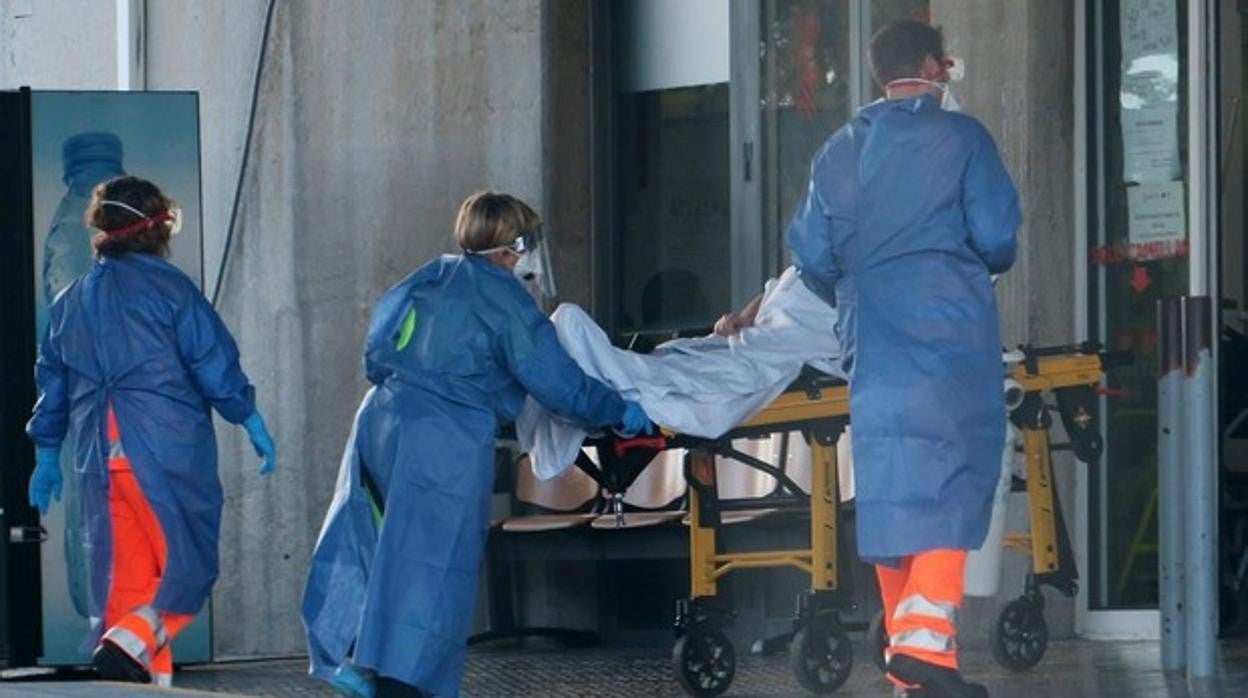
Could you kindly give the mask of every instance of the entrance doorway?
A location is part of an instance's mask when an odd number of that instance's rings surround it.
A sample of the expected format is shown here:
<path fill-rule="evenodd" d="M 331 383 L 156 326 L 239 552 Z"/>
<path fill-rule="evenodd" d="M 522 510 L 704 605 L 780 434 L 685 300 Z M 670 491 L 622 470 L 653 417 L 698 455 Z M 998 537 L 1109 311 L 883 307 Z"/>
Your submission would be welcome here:
<path fill-rule="evenodd" d="M 1216 364 L 1220 375 L 1216 412 L 1219 416 L 1219 569 L 1222 636 L 1248 636 L 1248 274 L 1248 211 L 1248 105 L 1243 104 L 1248 81 L 1248 4 L 1238 0 L 1106 0 L 1084 3 L 1086 81 L 1080 96 L 1087 115 L 1085 197 L 1088 240 L 1087 335 L 1113 349 L 1134 352 L 1134 368 L 1112 374 L 1102 403 L 1107 449 L 1102 467 L 1090 472 L 1083 487 L 1087 506 L 1081 509 L 1087 576 L 1083 594 L 1081 626 L 1085 635 L 1154 636 L 1158 633 L 1156 302 L 1161 298 L 1206 293 L 1218 299 Z M 1216 69 L 1203 85 L 1192 82 L 1191 61 L 1203 62 L 1205 54 Z M 1188 17 L 1206 16 L 1203 26 L 1189 25 Z"/>
<path fill-rule="evenodd" d="M 1218 188 L 1221 317 L 1220 368 L 1220 421 L 1221 445 L 1220 490 L 1221 630 L 1223 637 L 1248 636 L 1248 275 L 1244 274 L 1248 256 L 1245 205 L 1248 189 L 1245 166 L 1248 161 L 1247 115 L 1244 99 L 1248 70 L 1248 6 L 1237 0 L 1220 0 L 1218 23 L 1218 84 L 1219 164 L 1220 180 Z"/>

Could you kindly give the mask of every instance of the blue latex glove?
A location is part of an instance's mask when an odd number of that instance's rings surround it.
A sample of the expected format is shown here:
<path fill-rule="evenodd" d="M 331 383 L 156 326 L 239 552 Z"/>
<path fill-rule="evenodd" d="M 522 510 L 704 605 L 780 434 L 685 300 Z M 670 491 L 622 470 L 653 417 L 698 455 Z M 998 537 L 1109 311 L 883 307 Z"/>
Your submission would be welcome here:
<path fill-rule="evenodd" d="M 654 433 L 654 424 L 639 403 L 632 401 L 626 401 L 625 410 L 621 418 L 619 430 L 625 435 L 632 436 Z"/>
<path fill-rule="evenodd" d="M 266 475 L 276 469 L 276 449 L 274 441 L 267 429 L 260 412 L 256 410 L 244 421 L 243 425 L 258 456 L 264 459 L 259 471 L 261 475 Z"/>
<path fill-rule="evenodd" d="M 61 498 L 63 481 L 60 465 L 60 447 L 51 447 L 41 446 L 36 449 L 36 466 L 30 478 L 28 489 L 28 496 L 30 505 L 39 510 L 41 515 L 46 515 L 53 499 L 59 502 Z"/>

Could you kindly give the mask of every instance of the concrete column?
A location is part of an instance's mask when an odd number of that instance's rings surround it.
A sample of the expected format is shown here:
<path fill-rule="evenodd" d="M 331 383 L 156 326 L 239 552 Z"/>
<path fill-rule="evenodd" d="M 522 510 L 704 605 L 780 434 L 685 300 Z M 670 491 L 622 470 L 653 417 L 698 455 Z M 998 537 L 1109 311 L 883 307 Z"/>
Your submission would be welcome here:
<path fill-rule="evenodd" d="M 540 211 L 556 245 L 554 259 L 561 301 L 573 302 L 589 309 L 593 279 L 593 266 L 590 254 L 592 221 L 591 180 L 590 7 L 584 0 L 544 0 L 542 14 L 542 150 L 544 197 L 540 204 Z"/>
<path fill-rule="evenodd" d="M 1182 321 L 1182 299 L 1168 298 L 1158 301 L 1159 358 L 1158 375 L 1158 474 L 1159 488 L 1158 511 L 1159 547 L 1159 606 L 1161 622 L 1161 658 L 1163 670 L 1169 672 L 1182 671 L 1186 665 L 1185 575 L 1186 571 L 1185 511 L 1185 432 L 1186 416 L 1184 412 L 1184 339 Z"/>
<path fill-rule="evenodd" d="M 210 291 L 215 283 L 243 148 L 253 76 L 268 0 L 237 0 L 226 7 L 208 8 L 185 2 L 149 2 L 146 7 L 147 39 L 146 82 L 150 90 L 193 90 L 199 92 L 205 287 Z"/>
<path fill-rule="evenodd" d="M 1211 679 L 1218 675 L 1218 647 L 1217 643 L 1219 602 L 1218 515 L 1218 421 L 1214 407 L 1217 387 L 1216 367 L 1213 361 L 1214 307 L 1210 297 L 1185 297 L 1183 301 L 1184 363 L 1185 380 L 1181 384 L 1181 401 L 1184 406 L 1183 444 L 1185 481 L 1183 486 L 1184 608 L 1187 676 L 1190 682 Z"/>
<path fill-rule="evenodd" d="M 932 22 L 944 29 L 947 51 L 967 61 L 966 79 L 953 87 L 964 110 L 983 121 L 995 137 L 1021 195 L 1024 217 L 1018 261 L 1013 270 L 1000 280 L 1000 297 L 1004 340 L 1009 344 L 1027 341 L 1039 344 L 1071 341 L 1074 335 L 1073 311 L 1075 279 L 1083 271 L 1074 269 L 1073 162 L 1073 2 L 1067 0 L 1038 3 L 1025 0 L 932 0 Z"/>
<path fill-rule="evenodd" d="M 1072 342 L 1075 337 L 1075 283 L 1082 270 L 1075 268 L 1073 189 L 1073 91 L 1074 9 L 1072 0 L 1037 2 L 1025 0 L 931 0 L 932 22 L 944 31 L 947 52 L 966 60 L 966 78 L 953 86 L 963 110 L 979 118 L 993 134 L 1020 194 L 1024 215 L 1017 264 L 998 284 L 1003 343 L 1009 347 L 1020 343 L 1051 344 Z M 1030 560 L 1007 552 L 1002 588 L 998 599 L 970 599 L 965 612 L 960 615 L 962 640 L 972 645 L 981 643 L 1002 604 L 1021 593 L 1021 582 Z M 1073 635 L 1074 604 L 1057 594 L 1049 593 L 1046 617 L 1053 638 Z M 1067 525 L 1073 525 L 1075 477 L 1070 456 L 1057 453 L 1054 462 Z M 1011 505 L 1010 530 L 1026 529 L 1026 499 L 1016 494 Z"/>
<path fill-rule="evenodd" d="M 222 574 L 214 595 L 217 654 L 237 656 L 298 653 L 306 648 L 298 611 L 310 553 L 331 495 L 346 435 L 365 385 L 359 363 L 369 311 L 383 290 L 438 253 L 452 251 L 452 219 L 463 196 L 486 187 L 511 192 L 539 206 L 544 199 L 542 159 L 541 0 L 479 2 L 388 0 L 367 5 L 278 3 L 234 248 L 226 273 L 220 311 L 240 342 L 244 365 L 257 387 L 258 399 L 279 444 L 280 470 L 263 481 L 254 474 L 255 458 L 239 429 L 221 428 L 221 470 L 227 505 L 222 530 Z M 208 55 L 186 67 L 189 81 L 224 68 Z M 245 10 L 224 4 L 186 6 L 187 13 L 237 13 Z M 254 32 L 238 48 L 254 57 Z M 225 191 L 231 191 L 233 173 L 222 168 Z M 247 16 L 264 11 L 248 5 Z"/>

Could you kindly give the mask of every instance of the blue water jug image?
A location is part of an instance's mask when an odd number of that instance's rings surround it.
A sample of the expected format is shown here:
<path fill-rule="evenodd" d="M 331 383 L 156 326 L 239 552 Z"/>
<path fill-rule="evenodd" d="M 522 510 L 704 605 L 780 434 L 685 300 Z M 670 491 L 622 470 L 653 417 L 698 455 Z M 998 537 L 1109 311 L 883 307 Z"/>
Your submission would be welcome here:
<path fill-rule="evenodd" d="M 86 132 L 69 137 L 62 145 L 63 180 L 67 189 L 56 210 L 43 244 L 43 308 L 39 320 L 40 332 L 46 324 L 46 310 L 60 291 L 89 270 L 93 260 L 92 238 L 96 232 L 86 226 L 84 218 L 93 188 L 103 181 L 123 175 L 123 146 L 118 136 L 105 132 Z M 77 478 L 71 475 L 64 479 L 64 505 L 65 527 L 64 550 L 68 591 L 75 611 L 83 618 L 88 618 L 87 550 L 83 534 L 81 503 L 77 491 Z M 62 450 L 62 472 L 73 473 L 75 445 L 67 438 Z"/>
<path fill-rule="evenodd" d="M 89 132 L 76 135 L 66 140 L 62 146 L 63 179 L 67 190 L 56 211 L 44 242 L 43 283 L 45 302 L 49 304 L 61 290 L 76 278 L 88 271 L 92 262 L 91 240 L 94 232 L 85 226 L 84 216 L 94 185 L 125 173 L 122 167 L 123 151 L 121 140 L 113 133 Z"/>

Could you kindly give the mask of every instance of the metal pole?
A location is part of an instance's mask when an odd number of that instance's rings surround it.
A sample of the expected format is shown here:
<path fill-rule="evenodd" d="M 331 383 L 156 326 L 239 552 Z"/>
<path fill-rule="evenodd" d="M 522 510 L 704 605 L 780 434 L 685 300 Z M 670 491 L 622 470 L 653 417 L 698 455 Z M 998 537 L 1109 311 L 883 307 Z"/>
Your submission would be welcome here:
<path fill-rule="evenodd" d="M 730 193 L 731 218 L 730 223 L 731 296 L 733 307 L 740 307 L 750 301 L 766 278 L 763 261 L 765 257 L 761 230 L 762 216 L 760 157 L 762 145 L 759 141 L 760 95 L 759 39 L 762 31 L 760 14 L 756 3 L 735 3 L 730 4 L 730 142 L 732 146 L 730 165 L 731 174 Z"/>
<path fill-rule="evenodd" d="M 1209 208 L 1209 178 L 1208 161 L 1211 153 L 1218 152 L 1210 148 L 1207 111 L 1213 111 L 1209 88 L 1210 72 L 1208 41 L 1209 27 L 1208 0 L 1189 0 L 1188 4 L 1187 29 L 1187 141 L 1188 165 L 1186 174 L 1188 198 L 1187 225 L 1189 232 L 1189 294 L 1194 297 L 1212 295 L 1210 264 L 1213 228 Z"/>
<path fill-rule="evenodd" d="M 1185 377 L 1181 398 L 1185 409 L 1184 449 L 1187 459 L 1184 505 L 1185 531 L 1185 577 L 1186 659 L 1189 680 L 1215 678 L 1217 669 L 1217 615 L 1218 607 L 1216 419 L 1213 408 L 1216 377 L 1212 360 L 1213 310 L 1211 298 L 1205 296 L 1184 298 L 1183 317 L 1185 344 Z"/>
<path fill-rule="evenodd" d="M 1159 367 L 1158 380 L 1158 508 L 1160 560 L 1159 564 L 1162 668 L 1167 672 L 1181 671 L 1185 668 L 1186 634 L 1184 613 L 1184 554 L 1183 475 L 1184 422 L 1182 396 L 1184 382 L 1183 363 L 1182 301 L 1178 297 L 1158 300 Z"/>
<path fill-rule="evenodd" d="M 859 109 L 872 101 L 872 76 L 867 53 L 871 36 L 870 5 L 869 0 L 850 0 L 849 8 L 850 35 L 849 40 L 850 62 L 850 92 L 851 110 L 848 119 Z"/>
<path fill-rule="evenodd" d="M 146 49 L 147 39 L 144 33 L 145 28 L 146 0 L 115 0 L 116 20 L 116 56 L 117 90 L 142 90 L 146 88 Z"/>

